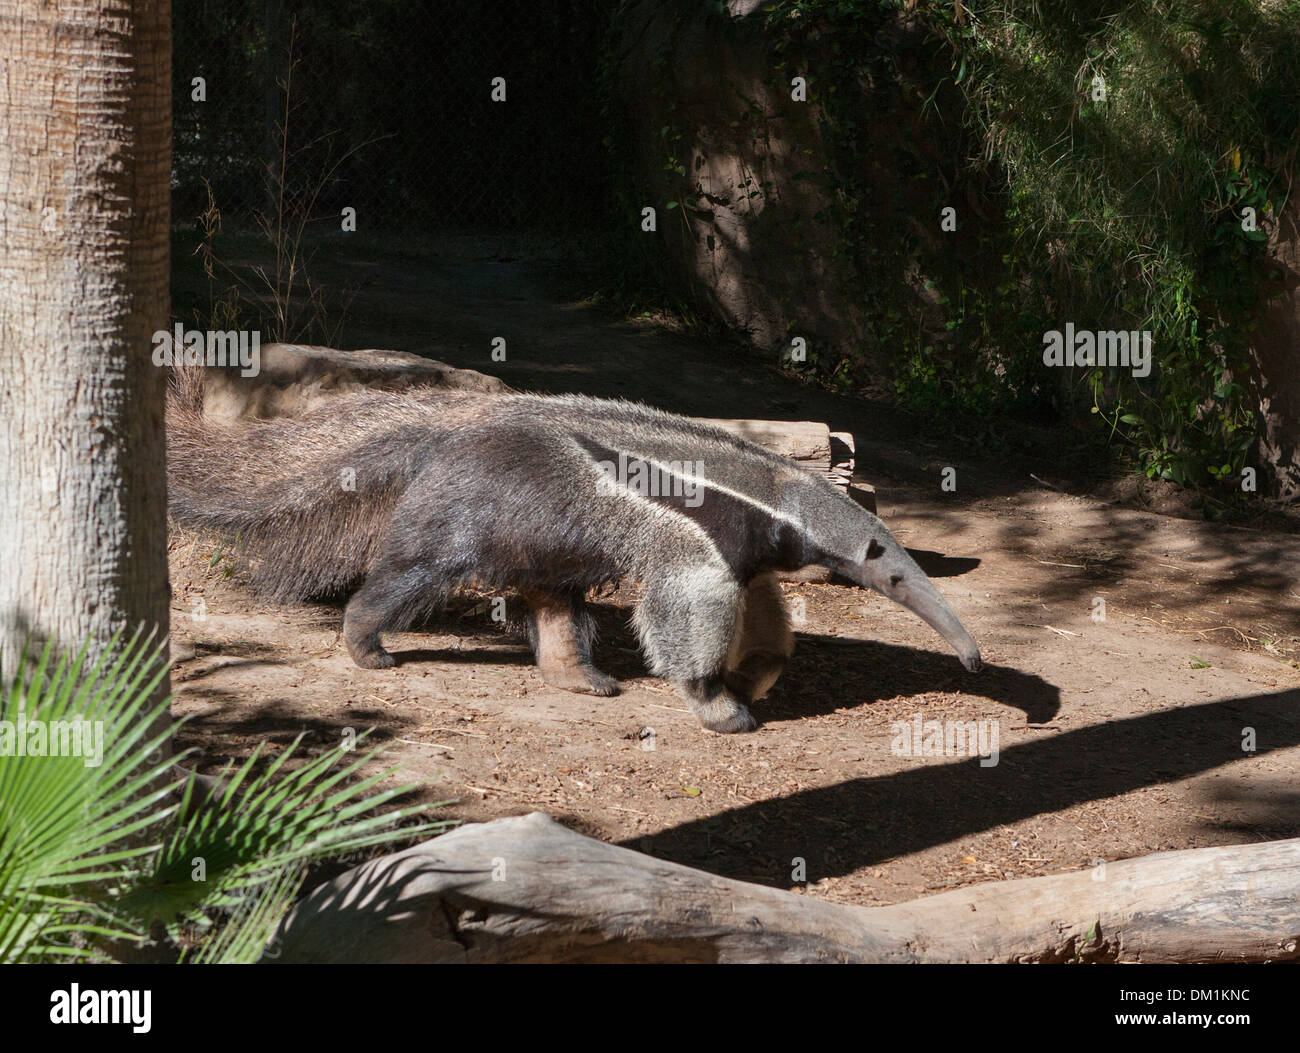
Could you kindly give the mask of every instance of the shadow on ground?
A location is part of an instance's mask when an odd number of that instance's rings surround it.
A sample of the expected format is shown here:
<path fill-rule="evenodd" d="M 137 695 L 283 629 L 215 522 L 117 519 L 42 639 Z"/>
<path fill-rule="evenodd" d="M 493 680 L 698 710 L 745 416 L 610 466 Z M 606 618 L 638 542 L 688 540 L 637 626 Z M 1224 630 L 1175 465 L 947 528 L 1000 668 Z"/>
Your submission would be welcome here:
<path fill-rule="evenodd" d="M 789 888 L 792 859 L 806 858 L 810 879 L 842 875 L 1002 825 L 1192 776 L 1241 760 L 1300 745 L 1300 691 L 1289 690 L 1154 713 L 1071 731 L 1002 751 L 995 767 L 981 767 L 978 759 L 926 766 L 897 773 L 856 780 L 755 803 L 624 842 L 627 847 L 728 876 Z M 1291 800 L 1275 800 L 1259 819 L 1276 836 L 1300 836 L 1300 816 Z M 1243 728 L 1259 731 L 1257 753 L 1242 752 Z M 1251 828 L 1241 840 L 1259 838 Z"/>

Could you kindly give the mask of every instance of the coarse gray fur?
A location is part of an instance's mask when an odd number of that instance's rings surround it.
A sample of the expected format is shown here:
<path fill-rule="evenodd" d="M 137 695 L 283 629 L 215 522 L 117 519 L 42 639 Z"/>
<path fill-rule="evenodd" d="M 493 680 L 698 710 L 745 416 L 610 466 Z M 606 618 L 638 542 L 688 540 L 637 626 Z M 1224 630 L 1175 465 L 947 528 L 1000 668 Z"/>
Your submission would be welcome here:
<path fill-rule="evenodd" d="M 591 665 L 592 623 L 583 599 L 588 588 L 625 578 L 645 584 L 633 621 L 652 672 L 675 682 L 702 725 L 718 732 L 750 731 L 756 724 L 747 706 L 771 689 L 793 649 L 793 636 L 774 572 L 820 563 L 916 612 L 949 641 L 968 670 L 980 668 L 978 649 L 942 596 L 879 520 L 823 479 L 724 430 L 634 403 L 576 396 L 492 395 L 418 390 L 346 395 L 300 417 L 219 425 L 176 398 L 169 410 L 170 506 L 177 519 L 235 536 L 253 557 L 255 584 L 283 601 L 347 593 L 343 633 L 353 659 L 367 669 L 393 665 L 379 634 L 407 626 L 463 585 L 517 589 L 530 606 L 530 636 L 545 681 L 575 691 L 613 695 L 618 684 Z M 611 465 L 628 469 L 611 480 Z"/>

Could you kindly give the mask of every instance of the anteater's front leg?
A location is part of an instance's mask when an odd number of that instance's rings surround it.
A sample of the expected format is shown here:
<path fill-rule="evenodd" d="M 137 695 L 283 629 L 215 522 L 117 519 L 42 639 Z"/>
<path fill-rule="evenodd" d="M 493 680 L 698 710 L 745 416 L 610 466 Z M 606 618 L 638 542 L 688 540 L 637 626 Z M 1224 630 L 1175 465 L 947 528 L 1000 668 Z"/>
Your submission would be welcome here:
<path fill-rule="evenodd" d="M 530 639 L 543 680 L 551 686 L 579 693 L 607 696 L 618 693 L 618 681 L 597 670 L 592 663 L 591 648 L 594 637 L 594 624 L 580 594 L 574 593 L 527 590 L 522 594 L 529 607 L 528 627 Z"/>
<path fill-rule="evenodd" d="M 703 726 L 718 733 L 750 732 L 758 725 L 745 703 L 725 681 L 726 662 L 742 601 L 742 588 L 726 567 L 708 558 L 712 554 L 701 545 L 698 562 L 665 567 L 648 579 L 634 619 L 652 671 L 675 682 L 689 707 Z"/>

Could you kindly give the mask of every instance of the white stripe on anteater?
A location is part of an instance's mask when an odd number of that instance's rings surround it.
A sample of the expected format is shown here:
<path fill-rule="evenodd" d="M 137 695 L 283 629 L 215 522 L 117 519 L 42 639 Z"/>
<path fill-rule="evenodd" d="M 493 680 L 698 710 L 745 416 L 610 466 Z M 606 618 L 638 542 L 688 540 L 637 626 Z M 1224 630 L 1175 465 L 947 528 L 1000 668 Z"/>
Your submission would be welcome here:
<path fill-rule="evenodd" d="M 745 503 L 765 513 L 770 517 L 785 522 L 792 527 L 802 529 L 801 525 L 779 511 L 763 503 L 752 496 L 730 488 L 710 477 L 688 473 L 680 468 L 675 468 L 671 462 L 661 462 L 649 456 L 624 449 L 615 449 L 615 453 L 628 460 L 643 463 L 662 475 L 681 478 L 709 488 Z M 620 481 L 620 490 L 642 500 L 652 501 L 656 495 L 643 495 L 625 483 Z M 601 466 L 606 462 L 594 462 L 602 475 L 606 474 Z M 677 462 L 683 464 L 693 462 Z"/>

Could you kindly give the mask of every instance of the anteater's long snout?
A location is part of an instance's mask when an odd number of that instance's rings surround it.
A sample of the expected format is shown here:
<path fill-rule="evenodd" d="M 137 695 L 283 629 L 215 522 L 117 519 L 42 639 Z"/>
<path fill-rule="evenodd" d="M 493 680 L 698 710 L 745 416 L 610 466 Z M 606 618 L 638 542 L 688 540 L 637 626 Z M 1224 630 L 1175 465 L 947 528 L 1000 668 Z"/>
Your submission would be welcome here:
<path fill-rule="evenodd" d="M 909 582 L 904 594 L 894 598 L 922 618 L 952 646 L 962 664 L 968 671 L 977 672 L 983 665 L 979 649 L 946 600 L 927 578 L 922 577 L 919 581 Z"/>
<path fill-rule="evenodd" d="M 865 559 L 848 569 L 848 575 L 862 585 L 874 589 L 922 618 L 951 645 L 965 668 L 972 672 L 979 671 L 983 663 L 977 646 L 944 597 L 905 550 L 891 537 L 882 543 L 872 542 Z"/>

